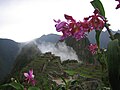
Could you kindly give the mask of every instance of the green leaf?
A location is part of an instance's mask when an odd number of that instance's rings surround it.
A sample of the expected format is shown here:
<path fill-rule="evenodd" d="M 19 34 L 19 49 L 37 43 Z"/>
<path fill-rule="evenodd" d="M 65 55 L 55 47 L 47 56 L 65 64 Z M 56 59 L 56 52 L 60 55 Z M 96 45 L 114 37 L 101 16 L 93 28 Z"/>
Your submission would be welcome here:
<path fill-rule="evenodd" d="M 94 78 L 92 76 L 84 73 L 80 73 L 81 78 L 82 77 L 89 78 Z"/>
<path fill-rule="evenodd" d="M 120 33 L 115 33 L 114 36 L 114 38 L 119 40 L 119 46 L 120 44 Z"/>
<path fill-rule="evenodd" d="M 17 90 L 24 90 L 24 86 L 19 83 L 13 82 L 11 83 L 2 85 L 0 88 L 10 86 L 16 89 Z"/>
<path fill-rule="evenodd" d="M 97 46 L 98 44 L 98 48 L 100 48 L 100 39 L 99 41 L 100 37 L 100 34 L 102 30 L 95 30 L 96 32 L 96 37 L 95 35 Z"/>
<path fill-rule="evenodd" d="M 108 44 L 107 57 L 108 61 L 107 59 L 108 65 L 109 79 L 112 89 L 113 90 L 120 90 L 120 79 L 119 81 L 120 73 L 120 48 L 118 39 L 116 39 L 112 41 Z"/>
<path fill-rule="evenodd" d="M 78 72 L 76 72 L 72 70 L 64 70 L 65 72 L 72 76 L 76 74 Z"/>
<path fill-rule="evenodd" d="M 108 63 L 109 69 L 116 70 L 117 70 L 117 69 L 120 65 L 120 48 L 118 39 L 116 39 L 114 40 L 110 42 L 109 42 L 108 46 L 107 50 L 108 48 L 107 53 Z"/>
<path fill-rule="evenodd" d="M 105 11 L 103 5 L 100 0 L 94 0 L 92 1 L 91 2 L 92 5 L 95 9 L 98 8 L 100 12 L 100 16 L 101 15 L 105 17 Z"/>
<path fill-rule="evenodd" d="M 29 87 L 28 90 L 41 90 L 37 87 Z"/>

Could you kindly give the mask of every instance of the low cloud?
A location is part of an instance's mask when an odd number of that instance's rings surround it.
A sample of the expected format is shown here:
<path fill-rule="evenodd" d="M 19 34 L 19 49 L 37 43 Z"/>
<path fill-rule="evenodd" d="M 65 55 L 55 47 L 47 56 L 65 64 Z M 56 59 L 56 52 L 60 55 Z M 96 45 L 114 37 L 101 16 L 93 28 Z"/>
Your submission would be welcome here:
<path fill-rule="evenodd" d="M 36 43 L 38 47 L 42 53 L 51 52 L 51 53 L 57 55 L 55 56 L 60 56 L 60 57 L 62 61 L 70 59 L 71 60 L 78 60 L 78 55 L 77 57 L 76 53 L 71 47 L 67 46 L 66 45 L 64 42 L 58 43 L 57 44 L 49 42 L 43 42 L 39 44 L 37 43 Z"/>

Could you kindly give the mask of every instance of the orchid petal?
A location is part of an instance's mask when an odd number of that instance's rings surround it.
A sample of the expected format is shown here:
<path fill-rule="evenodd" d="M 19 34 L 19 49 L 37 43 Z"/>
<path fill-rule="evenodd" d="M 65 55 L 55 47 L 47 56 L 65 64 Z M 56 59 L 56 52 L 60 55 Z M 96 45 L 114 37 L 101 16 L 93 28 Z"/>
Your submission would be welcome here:
<path fill-rule="evenodd" d="M 28 73 L 24 73 L 24 76 L 27 77 L 30 75 Z"/>
<path fill-rule="evenodd" d="M 64 14 L 65 19 L 70 20 L 73 22 L 75 22 L 75 21 L 72 16 L 71 16 Z"/>
<path fill-rule="evenodd" d="M 32 75 L 33 74 L 33 70 L 31 70 L 33 69 L 29 70 L 29 74 Z"/>

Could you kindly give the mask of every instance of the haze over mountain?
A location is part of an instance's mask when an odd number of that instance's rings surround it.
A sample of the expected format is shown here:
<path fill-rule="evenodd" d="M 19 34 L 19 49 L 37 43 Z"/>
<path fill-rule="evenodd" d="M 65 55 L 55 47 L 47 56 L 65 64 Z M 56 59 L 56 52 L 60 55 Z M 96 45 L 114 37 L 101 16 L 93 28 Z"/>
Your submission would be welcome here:
<path fill-rule="evenodd" d="M 61 42 L 59 41 L 60 39 L 60 35 L 52 34 L 47 34 L 49 35 L 44 35 L 39 38 L 36 39 L 35 42 L 38 47 L 42 53 L 51 52 L 51 53 L 57 55 L 55 56 L 60 56 L 62 61 L 64 60 L 71 59 L 72 60 L 73 59 L 78 60 L 78 58 L 75 51 L 71 48 L 72 47 L 67 46 L 65 42 Z"/>

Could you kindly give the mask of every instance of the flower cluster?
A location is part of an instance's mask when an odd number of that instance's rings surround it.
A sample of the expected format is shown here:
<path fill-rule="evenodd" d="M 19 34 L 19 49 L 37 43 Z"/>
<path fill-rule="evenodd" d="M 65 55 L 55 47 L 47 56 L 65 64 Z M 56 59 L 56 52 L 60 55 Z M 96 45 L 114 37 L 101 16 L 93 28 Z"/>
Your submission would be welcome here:
<path fill-rule="evenodd" d="M 57 24 L 55 25 L 56 29 L 58 32 L 62 32 L 63 34 L 61 38 L 61 40 L 63 40 L 68 37 L 71 36 L 73 36 L 77 39 L 83 38 L 85 35 L 86 34 L 82 31 L 83 30 L 79 28 L 82 28 L 81 25 L 83 23 L 79 22 L 75 22 L 77 21 L 72 18 L 74 17 L 64 14 L 64 16 L 67 21 L 67 22 L 59 20 L 58 21 L 54 20 Z"/>
<path fill-rule="evenodd" d="M 31 71 L 30 69 L 28 73 L 24 73 L 25 78 L 26 76 L 25 80 L 29 83 L 30 83 L 34 86 L 35 86 L 35 82 L 33 72 L 32 68 Z"/>
<path fill-rule="evenodd" d="M 120 8 L 120 4 L 120 0 L 114 0 L 119 2 L 119 3 L 116 8 L 116 9 Z"/>
<path fill-rule="evenodd" d="M 93 55 L 97 53 L 97 48 L 98 48 L 97 44 L 90 44 L 88 47 L 88 49 L 92 54 Z"/>
<path fill-rule="evenodd" d="M 74 36 L 73 37 L 77 39 L 75 40 L 80 40 L 80 39 L 85 37 L 87 32 L 89 32 L 93 30 L 100 30 L 104 28 L 104 24 L 107 22 L 104 17 L 99 14 L 99 10 L 97 8 L 94 12 L 94 15 L 92 15 L 88 17 L 84 18 L 84 20 L 82 21 L 78 21 L 78 22 L 74 19 L 72 18 L 74 17 L 64 14 L 65 19 L 68 21 L 64 22 L 66 21 L 57 20 L 59 21 L 54 20 L 56 24 L 55 26 L 57 31 L 60 32 L 64 33 L 63 34 L 61 38 L 61 40 L 63 40 L 68 37 L 70 36 Z"/>

